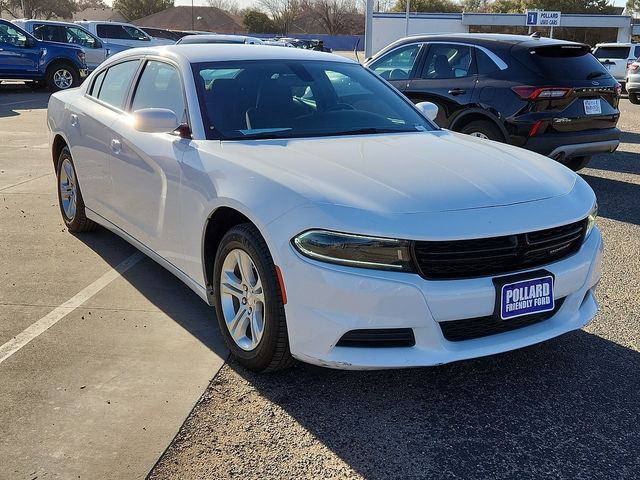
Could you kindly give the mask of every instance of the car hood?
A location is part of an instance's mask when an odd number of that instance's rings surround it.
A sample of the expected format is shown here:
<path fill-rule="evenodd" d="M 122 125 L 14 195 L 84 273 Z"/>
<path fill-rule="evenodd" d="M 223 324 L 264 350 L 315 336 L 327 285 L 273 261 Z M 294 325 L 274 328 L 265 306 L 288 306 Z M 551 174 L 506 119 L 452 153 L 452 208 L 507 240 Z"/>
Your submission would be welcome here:
<path fill-rule="evenodd" d="M 540 200 L 567 194 L 572 189 L 576 179 L 575 174 L 555 161 L 515 147 L 442 130 L 433 132 L 302 139 L 244 141 L 222 142 L 222 156 L 274 180 L 304 196 L 312 202 L 345 206 L 383 213 L 412 213 L 463 210 L 509 205 Z"/>

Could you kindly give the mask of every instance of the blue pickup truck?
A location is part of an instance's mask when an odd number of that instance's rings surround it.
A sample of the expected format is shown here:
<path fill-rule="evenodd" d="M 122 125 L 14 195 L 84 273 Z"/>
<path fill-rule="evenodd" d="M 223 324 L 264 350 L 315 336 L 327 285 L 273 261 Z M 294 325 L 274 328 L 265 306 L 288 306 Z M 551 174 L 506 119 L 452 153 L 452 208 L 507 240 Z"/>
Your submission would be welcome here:
<path fill-rule="evenodd" d="M 0 80 L 20 80 L 31 81 L 30 85 L 36 86 L 44 85 L 51 91 L 56 91 L 78 86 L 88 73 L 84 50 L 78 46 L 39 40 L 10 22 L 0 19 Z"/>

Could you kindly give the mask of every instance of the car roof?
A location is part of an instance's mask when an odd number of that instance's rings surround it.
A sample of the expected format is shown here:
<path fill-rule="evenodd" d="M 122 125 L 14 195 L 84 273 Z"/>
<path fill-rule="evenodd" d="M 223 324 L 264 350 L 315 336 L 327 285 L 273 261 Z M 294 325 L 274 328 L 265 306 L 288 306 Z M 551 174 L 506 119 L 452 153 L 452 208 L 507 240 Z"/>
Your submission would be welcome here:
<path fill-rule="evenodd" d="M 243 43 L 248 37 L 242 35 L 220 34 L 196 34 L 192 35 L 187 35 L 181 38 L 181 44 L 187 42 L 191 40 L 195 43 L 205 43 L 209 42 L 213 43 L 217 41 L 228 41 L 232 42 Z"/>
<path fill-rule="evenodd" d="M 130 26 L 138 28 L 142 28 L 137 26 L 130 23 L 123 22 L 107 21 L 82 20 L 79 20 L 74 22 L 74 23 L 82 25 L 97 24 L 104 24 L 119 25 Z"/>
<path fill-rule="evenodd" d="M 181 57 L 192 63 L 243 60 L 307 60 L 328 61 L 346 63 L 358 63 L 353 60 L 341 56 L 323 52 L 309 50 L 271 46 L 239 44 L 178 44 L 155 47 L 130 49 L 116 55 L 121 59 L 128 56 L 157 55 L 177 58 Z"/>
<path fill-rule="evenodd" d="M 515 45 L 516 44 L 523 44 L 523 46 L 538 46 L 542 45 L 544 46 L 558 44 L 578 44 L 575 42 L 545 37 L 534 37 L 527 35 L 503 34 L 479 33 L 435 33 L 429 34 L 414 35 L 400 39 L 395 43 L 409 43 L 417 41 L 466 41 L 476 43 L 483 45 L 499 43 Z"/>
<path fill-rule="evenodd" d="M 606 42 L 604 43 L 598 43 L 597 42 L 596 47 L 629 47 L 637 45 L 640 45 L 640 44 L 636 43 L 624 43 L 610 42 Z"/>
<path fill-rule="evenodd" d="M 47 24 L 54 25 L 73 26 L 77 26 L 75 23 L 71 22 L 52 20 L 30 19 L 18 19 L 13 21 L 15 23 L 20 23 L 25 24 L 32 23 Z"/>

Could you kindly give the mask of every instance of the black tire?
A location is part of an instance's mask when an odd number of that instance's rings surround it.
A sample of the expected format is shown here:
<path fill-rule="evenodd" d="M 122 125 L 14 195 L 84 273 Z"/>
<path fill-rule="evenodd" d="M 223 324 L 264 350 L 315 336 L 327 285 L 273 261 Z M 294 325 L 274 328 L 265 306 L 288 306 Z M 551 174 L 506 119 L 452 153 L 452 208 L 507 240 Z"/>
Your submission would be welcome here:
<path fill-rule="evenodd" d="M 59 206 L 63 220 L 69 232 L 74 233 L 90 232 L 97 229 L 100 226 L 86 217 L 85 211 L 85 207 L 72 158 L 68 147 L 64 147 L 58 159 L 56 170 L 57 186 Z M 72 217 L 68 216 L 63 207 L 61 177 L 61 171 L 65 160 L 68 160 L 71 164 L 75 181 L 76 209 Z"/>
<path fill-rule="evenodd" d="M 80 84 L 79 79 L 80 78 L 79 73 L 75 66 L 67 62 L 57 61 L 48 67 L 45 76 L 45 82 L 49 91 L 56 92 L 61 90 L 75 87 Z M 63 88 L 56 83 L 56 76 L 57 74 L 66 76 L 69 75 L 71 79 L 69 86 Z"/>
<path fill-rule="evenodd" d="M 576 172 L 586 167 L 591 160 L 591 156 L 577 156 L 569 159 L 565 162 L 563 162 L 565 166 Z"/>
<path fill-rule="evenodd" d="M 41 81 L 33 81 L 29 82 L 26 82 L 30 89 L 31 88 L 33 90 L 41 90 L 45 88 L 46 86 L 46 84 Z"/>
<path fill-rule="evenodd" d="M 290 353 L 287 328 L 282 293 L 275 266 L 270 253 L 266 244 L 256 227 L 249 223 L 244 223 L 231 228 L 223 237 L 218 248 L 214 265 L 214 284 L 216 317 L 226 344 L 234 358 L 247 369 L 257 372 L 267 372 L 285 369 L 294 365 L 295 361 Z M 261 338 L 253 350 L 248 351 L 240 348 L 231 335 L 224 319 L 220 282 L 224 260 L 231 251 L 236 249 L 240 249 L 249 255 L 261 280 L 264 293 L 264 330 Z"/>
<path fill-rule="evenodd" d="M 463 126 L 459 131 L 462 133 L 469 135 L 480 134 L 486 136 L 488 139 L 501 142 L 505 142 L 504 136 L 496 125 L 489 121 L 477 120 L 478 121 L 473 121 Z"/>
<path fill-rule="evenodd" d="M 633 104 L 640 104 L 640 98 L 639 98 L 637 93 L 633 92 L 635 93 L 629 93 L 628 95 L 629 101 Z"/>

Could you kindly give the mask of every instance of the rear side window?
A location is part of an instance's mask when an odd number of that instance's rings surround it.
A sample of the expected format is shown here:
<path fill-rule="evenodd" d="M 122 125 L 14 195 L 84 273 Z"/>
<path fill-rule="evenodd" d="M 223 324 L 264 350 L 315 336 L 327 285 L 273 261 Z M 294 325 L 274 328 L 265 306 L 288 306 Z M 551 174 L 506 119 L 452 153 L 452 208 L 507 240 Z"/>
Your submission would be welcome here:
<path fill-rule="evenodd" d="M 619 47 L 597 47 L 594 53 L 595 57 L 599 59 L 628 59 L 630 51 L 630 47 L 621 46 Z"/>
<path fill-rule="evenodd" d="M 101 25 L 97 25 L 97 33 L 99 37 L 104 38 L 117 39 L 121 39 L 130 40 L 131 38 L 129 34 L 119 25 L 99 24 Z"/>
<path fill-rule="evenodd" d="M 146 108 L 161 108 L 168 109 L 174 112 L 181 123 L 185 118 L 185 104 L 183 91 L 179 74 L 175 67 L 165 63 L 156 61 L 148 61 L 138 83 L 134 96 L 131 110 L 134 111 Z"/>
<path fill-rule="evenodd" d="M 634 49 L 634 57 L 636 58 L 640 57 L 640 46 L 635 46 Z"/>
<path fill-rule="evenodd" d="M 605 68 L 590 52 L 588 46 L 576 45 L 556 45 L 527 49 L 519 49 L 514 52 L 514 57 L 531 70 L 541 75 L 546 79 L 561 82 L 569 80 L 588 80 L 608 77 L 609 73 Z"/>
<path fill-rule="evenodd" d="M 106 74 L 106 70 L 104 71 L 103 71 L 97 75 L 89 92 L 88 93 L 92 96 L 97 98 L 99 93 Z"/>
<path fill-rule="evenodd" d="M 479 75 L 484 75 L 492 73 L 501 70 L 492 59 L 485 53 L 479 49 L 475 49 L 476 61 Z"/>
<path fill-rule="evenodd" d="M 67 36 L 65 27 L 61 26 L 44 24 L 35 25 L 33 29 L 33 35 L 37 38 L 41 40 L 64 43 L 67 43 Z"/>
<path fill-rule="evenodd" d="M 119 109 L 124 110 L 125 105 L 131 83 L 134 76 L 137 70 L 139 62 L 137 59 L 133 61 L 127 61 L 113 66 L 108 69 L 99 92 L 97 98 Z"/>
<path fill-rule="evenodd" d="M 134 27 L 125 26 L 121 27 L 123 28 L 129 37 L 129 39 L 141 41 L 149 41 L 150 39 L 140 30 Z"/>
<path fill-rule="evenodd" d="M 472 68 L 472 49 L 468 46 L 452 44 L 431 44 L 421 75 L 422 79 L 450 79 L 467 77 L 475 73 Z"/>

